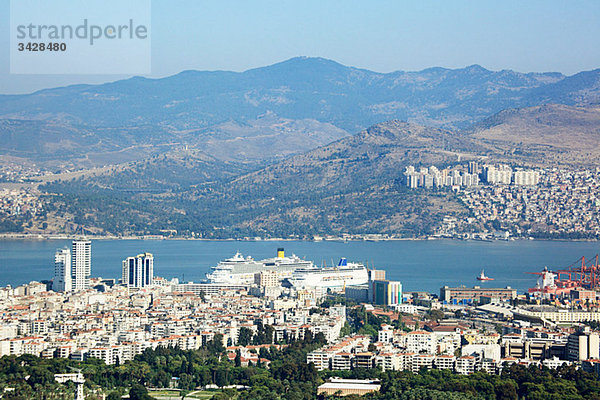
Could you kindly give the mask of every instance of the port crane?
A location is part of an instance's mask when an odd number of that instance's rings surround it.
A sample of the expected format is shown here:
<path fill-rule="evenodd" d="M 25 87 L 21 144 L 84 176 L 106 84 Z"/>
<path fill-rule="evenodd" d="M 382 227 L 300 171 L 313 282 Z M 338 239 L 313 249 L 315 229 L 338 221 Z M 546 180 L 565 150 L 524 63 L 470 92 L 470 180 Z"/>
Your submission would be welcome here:
<path fill-rule="evenodd" d="M 595 289 L 600 287 L 600 272 L 599 257 L 598 254 L 594 257 L 586 260 L 585 255 L 566 268 L 554 271 L 550 271 L 547 267 L 541 272 L 526 272 L 529 274 L 538 275 L 539 277 L 536 287 L 528 289 L 530 294 L 540 293 L 555 294 L 567 293 L 572 289 L 576 288 Z"/>

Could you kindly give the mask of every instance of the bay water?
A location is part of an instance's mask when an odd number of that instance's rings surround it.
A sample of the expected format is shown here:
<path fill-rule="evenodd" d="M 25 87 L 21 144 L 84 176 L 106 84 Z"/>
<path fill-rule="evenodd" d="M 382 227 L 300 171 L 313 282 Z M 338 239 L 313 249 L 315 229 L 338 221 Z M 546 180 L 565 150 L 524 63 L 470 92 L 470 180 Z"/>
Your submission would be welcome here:
<path fill-rule="evenodd" d="M 92 276 L 119 279 L 121 274 L 121 261 L 127 257 L 146 252 L 154 253 L 154 272 L 156 276 L 198 282 L 204 279 L 211 266 L 239 251 L 245 256 L 249 255 L 258 260 L 275 256 L 278 247 L 284 247 L 287 255 L 292 253 L 312 261 L 318 266 L 336 264 L 340 257 L 345 257 L 350 261 L 368 263 L 370 267 L 387 270 L 387 279 L 402 281 L 404 291 L 420 290 L 437 293 L 443 285 L 454 286 L 513 287 L 522 292 L 535 285 L 537 277 L 525 272 L 539 272 L 546 266 L 552 270 L 565 268 L 574 263 L 582 256 L 590 259 L 600 251 L 599 242 L 518 240 L 489 242 L 448 240 L 358 241 L 341 242 L 333 241 L 211 241 L 189 240 L 92 240 Z M 54 254 L 57 248 L 70 247 L 71 240 L 0 240 L 0 286 L 13 285 L 51 279 L 54 272 Z M 495 281 L 480 282 L 475 279 L 482 270 Z"/>

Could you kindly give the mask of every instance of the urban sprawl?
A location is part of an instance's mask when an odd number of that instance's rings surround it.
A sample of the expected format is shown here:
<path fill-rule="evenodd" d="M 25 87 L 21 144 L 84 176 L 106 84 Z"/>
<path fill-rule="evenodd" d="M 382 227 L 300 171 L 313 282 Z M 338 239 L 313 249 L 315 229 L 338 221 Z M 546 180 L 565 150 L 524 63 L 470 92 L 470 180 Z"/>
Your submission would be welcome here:
<path fill-rule="evenodd" d="M 599 323 L 597 280 L 562 281 L 549 271 L 540 272 L 537 286 L 522 295 L 512 288 L 472 287 L 441 287 L 439 293 L 403 292 L 401 283 L 387 280 L 384 270 L 369 269 L 363 280 L 364 265 L 343 261 L 336 267 L 318 268 L 303 260 L 286 256 L 280 248 L 276 257 L 259 262 L 239 254 L 220 263 L 212 272 L 233 271 L 230 265 L 258 268 L 253 274 L 241 273 L 230 282 L 186 283 L 154 276 L 154 256 L 147 252 L 123 259 L 121 279 L 91 278 L 91 240 L 79 239 L 72 242 L 72 247 L 56 250 L 53 280 L 0 289 L 0 356 L 29 354 L 46 358 L 99 359 L 110 365 L 133 359 L 147 348 L 176 347 L 184 350 L 197 349 L 213 340 L 221 340 L 230 361 L 237 358 L 242 365 L 269 365 L 268 352 L 260 352 L 261 347 L 284 346 L 291 340 L 322 334 L 328 344 L 307 354 L 306 362 L 321 370 L 351 370 L 359 368 L 391 370 L 449 369 L 461 374 L 470 374 L 480 370 L 496 375 L 511 364 L 537 365 L 555 368 L 568 363 L 600 375 L 600 335 L 588 325 Z M 370 313 L 387 321 L 371 334 L 355 334 L 347 330 L 356 313 Z M 248 339 L 266 328 L 271 331 L 270 344 L 250 345 Z M 296 271 L 279 274 L 276 266 L 288 262 L 302 264 Z M 345 382 L 333 381 L 325 384 L 340 389 Z M 313 286 L 297 282 L 316 282 Z M 356 274 L 348 278 L 346 270 Z M 325 275 L 318 280 L 308 277 Z"/>
<path fill-rule="evenodd" d="M 412 166 L 407 167 L 404 173 L 406 187 L 414 189 L 434 190 L 447 189 L 455 191 L 458 197 L 469 210 L 472 215 L 464 219 L 449 216 L 445 218 L 438 230 L 437 236 L 448 237 L 475 238 L 491 238 L 528 237 L 542 233 L 549 237 L 597 237 L 600 233 L 600 196 L 597 191 L 600 186 L 600 169 L 590 170 L 541 169 L 531 170 L 520 168 L 514 169 L 506 165 L 479 165 L 476 161 L 440 170 L 434 166 L 416 169 Z"/>
<path fill-rule="evenodd" d="M 526 169 L 492 164 L 479 165 L 476 161 L 444 168 L 407 166 L 403 174 L 404 185 L 414 190 L 437 191 L 452 190 L 470 213 L 465 218 L 448 215 L 441 221 L 431 236 L 467 239 L 548 238 L 596 238 L 600 236 L 600 169 L 588 170 L 573 170 L 553 168 Z M 30 221 L 26 227 L 26 234 L 47 235 L 48 223 L 32 223 L 38 219 L 46 221 L 48 214 L 48 199 L 34 189 L 0 189 L 0 218 L 24 218 Z M 344 234 L 335 236 L 315 237 L 320 240 L 395 239 L 395 234 Z M 17 182 L 26 178 L 20 177 Z"/>

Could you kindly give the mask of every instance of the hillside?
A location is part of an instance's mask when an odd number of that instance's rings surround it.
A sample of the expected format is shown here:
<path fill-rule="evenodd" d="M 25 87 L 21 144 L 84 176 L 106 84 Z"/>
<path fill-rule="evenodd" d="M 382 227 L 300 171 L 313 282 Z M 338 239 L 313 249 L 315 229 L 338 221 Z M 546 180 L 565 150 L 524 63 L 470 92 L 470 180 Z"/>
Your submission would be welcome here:
<path fill-rule="evenodd" d="M 600 106 L 545 104 L 522 108 L 510 108 L 483 119 L 469 129 L 459 131 L 394 120 L 370 126 L 353 135 L 321 117 L 299 119 L 303 115 L 283 116 L 271 110 L 243 119 L 227 119 L 206 127 L 193 112 L 187 124 L 182 113 L 173 125 L 161 122 L 136 125 L 128 120 L 123 127 L 110 126 L 99 112 L 93 126 L 78 119 L 76 111 L 27 120 L 16 114 L 0 122 L 0 152 L 13 163 L 17 160 L 39 160 L 47 166 L 66 167 L 105 165 L 110 167 L 40 178 L 49 205 L 48 217 L 33 224 L 34 228 L 47 221 L 50 232 L 69 233 L 84 225 L 95 233 L 128 234 L 156 234 L 173 229 L 180 235 L 201 232 L 205 237 L 288 236 L 309 237 L 316 234 L 365 233 L 389 233 L 412 237 L 431 234 L 445 215 L 465 217 L 467 212 L 453 193 L 407 189 L 402 183 L 404 166 L 445 166 L 474 159 L 484 162 L 505 162 L 520 165 L 596 166 L 599 146 Z M 251 74 L 253 85 L 279 84 L 293 75 L 309 99 L 322 98 L 321 83 L 331 93 L 371 95 L 364 85 L 379 85 L 390 76 L 404 76 L 402 83 L 424 91 L 450 86 L 450 75 L 458 85 L 457 74 L 489 80 L 491 75 L 522 86 L 513 90 L 513 101 L 525 86 L 549 88 L 560 83 L 563 101 L 593 101 L 596 71 L 577 76 L 571 95 L 565 82 L 572 78 L 548 74 L 493 73 L 476 66 L 460 70 L 429 69 L 408 78 L 405 73 L 379 74 L 344 67 L 326 60 L 296 59 L 269 67 L 269 74 L 261 79 L 262 68 L 241 74 L 217 73 L 211 78 L 217 80 L 205 90 L 221 91 L 221 78 L 226 76 L 232 89 L 240 75 Z M 152 84 L 163 85 L 166 94 L 173 77 L 155 81 L 139 79 L 114 83 L 115 88 L 125 82 L 150 85 L 146 94 L 153 93 Z M 287 104 L 287 97 L 301 93 L 287 88 L 275 104 Z M 192 72 L 177 75 L 178 80 L 198 79 L 205 74 Z M 160 117 L 144 110 L 137 118 L 141 121 Z M 194 89 L 181 82 L 180 92 L 189 95 Z M 306 69 L 306 64 L 316 63 L 315 68 L 325 68 L 319 73 Z M 97 90 L 100 86 L 56 90 Z M 469 97 L 463 97 L 462 110 L 468 110 Z M 126 101 L 116 114 L 128 112 Z M 311 111 L 307 108 L 294 108 L 298 113 Z M 343 116 L 352 119 L 361 115 L 350 113 Z M 426 76 L 439 78 L 427 83 Z M 132 97 L 138 92 L 127 89 Z M 328 76 L 324 84 L 319 77 Z M 166 110 L 162 117 L 171 118 Z"/>
<path fill-rule="evenodd" d="M 446 214 L 461 215 L 464 211 L 451 194 L 416 192 L 404 188 L 402 174 L 405 166 L 411 163 L 454 163 L 460 153 L 464 158 L 475 157 L 468 152 L 477 151 L 477 146 L 451 132 L 398 121 L 391 121 L 375 125 L 355 135 L 240 177 L 231 182 L 211 189 L 213 193 L 197 192 L 197 203 L 208 216 L 216 201 L 228 210 L 237 210 L 232 218 L 226 217 L 231 229 L 240 231 L 257 230 L 265 232 L 292 232 L 299 235 L 311 233 L 372 232 L 399 233 L 410 236 L 431 233 L 434 225 Z"/>
<path fill-rule="evenodd" d="M 470 137 L 484 144 L 493 146 L 498 153 L 505 152 L 504 158 L 517 162 L 541 165 L 566 164 L 574 165 L 597 166 L 597 161 L 600 154 L 600 106 L 571 106 L 556 104 L 549 104 L 530 108 L 504 110 L 488 118 L 477 124 L 468 132 Z"/>
<path fill-rule="evenodd" d="M 70 121 L 5 119 L 0 121 L 0 162 L 18 157 L 23 162 L 34 161 L 50 169 L 68 169 L 120 164 L 141 160 L 169 152 L 177 152 L 185 148 L 203 152 L 217 160 L 227 162 L 254 163 L 258 166 L 278 161 L 291 155 L 299 154 L 347 136 L 347 132 L 332 125 L 309 119 L 293 120 L 278 117 L 272 113 L 267 113 L 248 123 L 228 121 L 211 127 L 178 131 L 171 131 L 165 127 L 147 126 L 143 125 L 119 128 L 113 128 L 73 125 Z"/>
<path fill-rule="evenodd" d="M 410 164 L 435 164 L 455 162 L 460 154 L 463 158 L 474 158 L 479 147 L 472 141 L 453 132 L 435 128 L 430 128 L 401 121 L 394 120 L 375 125 L 357 134 L 287 160 L 234 180 L 232 184 L 240 187 L 260 185 L 262 191 L 270 192 L 270 187 L 276 192 L 280 192 L 289 186 L 302 190 L 318 191 L 322 189 L 327 190 L 340 190 L 351 185 L 367 185 L 385 179 L 399 179 L 403 171 L 401 167 Z"/>
<path fill-rule="evenodd" d="M 68 209 L 73 221 L 107 233 L 117 233 L 125 227 L 125 233 L 140 233 L 137 227 L 143 227 L 141 233 L 157 233 L 165 229 L 174 229 L 180 232 L 202 232 L 209 237 L 274 236 L 311 236 L 315 234 L 379 232 L 412 236 L 431 234 L 444 215 L 464 215 L 465 210 L 452 194 L 406 190 L 402 180 L 403 168 L 410 163 L 454 163 L 460 154 L 463 159 L 472 158 L 478 149 L 477 145 L 453 132 L 396 121 L 391 121 L 373 126 L 357 134 L 253 172 L 244 171 L 238 164 L 228 164 L 229 170 L 223 170 L 218 179 L 211 182 L 207 176 L 218 176 L 209 170 L 211 160 L 196 158 L 195 165 L 190 157 L 162 156 L 105 174 L 67 182 L 56 182 L 45 186 L 44 190 L 62 195 L 55 199 L 59 205 Z M 136 192 L 135 197 L 129 198 L 127 192 Z M 181 168 L 183 161 L 189 168 Z"/>
<path fill-rule="evenodd" d="M 345 137 L 316 149 L 284 159 L 261 168 L 253 160 L 245 162 L 221 159 L 198 150 L 173 151 L 76 180 L 51 183 L 44 189 L 63 195 L 56 198 L 76 223 L 109 233 L 157 233 L 162 229 L 175 229 L 179 232 L 201 232 L 210 237 L 276 236 L 375 232 L 417 236 L 431 234 L 444 215 L 465 216 L 467 212 L 452 193 L 407 189 L 402 183 L 405 165 L 444 166 L 471 160 L 515 163 L 519 165 L 586 165 L 598 147 L 598 108 L 557 105 L 546 105 L 531 108 L 506 110 L 482 121 L 472 131 L 456 132 L 394 120 L 374 125 L 352 136 Z M 134 199 L 129 196 L 130 192 L 136 192 Z"/>

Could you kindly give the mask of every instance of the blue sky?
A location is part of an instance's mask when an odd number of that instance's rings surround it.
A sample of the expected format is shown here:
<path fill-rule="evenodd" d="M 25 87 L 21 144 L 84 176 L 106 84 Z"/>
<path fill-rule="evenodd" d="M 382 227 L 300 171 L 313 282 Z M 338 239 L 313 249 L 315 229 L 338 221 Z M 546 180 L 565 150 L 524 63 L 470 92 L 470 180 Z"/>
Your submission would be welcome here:
<path fill-rule="evenodd" d="M 434 66 L 458 68 L 477 63 L 491 70 L 511 69 L 524 72 L 537 71 L 557 71 L 568 74 L 600 67 L 600 49 L 596 42 L 600 36 L 600 1 L 554 1 L 550 0 L 506 1 L 427 0 L 415 1 L 287 0 L 218 0 L 153 0 L 152 5 L 152 76 L 159 77 L 174 74 L 186 69 L 240 71 L 270 64 L 300 55 L 325 57 L 344 64 L 384 72 L 399 70 L 418 70 Z M 95 83 L 125 78 L 121 75 L 9 75 L 9 0 L 0 0 L 0 93 L 24 93 L 43 88 L 75 83 Z"/>

